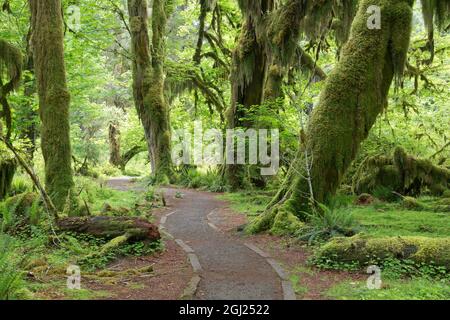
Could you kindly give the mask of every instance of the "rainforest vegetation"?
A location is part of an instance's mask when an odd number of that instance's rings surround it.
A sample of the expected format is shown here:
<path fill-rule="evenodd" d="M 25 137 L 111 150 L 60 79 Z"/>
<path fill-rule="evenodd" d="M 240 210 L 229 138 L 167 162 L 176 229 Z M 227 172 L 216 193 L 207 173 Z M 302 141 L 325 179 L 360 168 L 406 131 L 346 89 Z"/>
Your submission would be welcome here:
<path fill-rule="evenodd" d="M 197 298 L 199 293 L 212 298 L 284 298 L 277 293 L 288 286 L 296 299 L 450 299 L 450 0 L 0 0 L 0 299 L 168 299 Z M 254 270 L 268 296 L 253 296 L 253 291 L 224 291 L 207 272 L 215 269 L 216 255 L 199 243 L 209 240 L 214 250 L 223 252 L 222 265 L 232 269 L 239 254 L 250 264 L 264 265 L 269 254 L 267 269 Z M 238 154 L 234 146 L 251 147 L 251 132 L 270 137 L 265 147 L 259 139 L 259 162 Z M 381 284 L 374 289 L 366 283 L 368 265 L 380 270 Z M 205 161 L 208 148 L 202 141 L 219 141 L 215 148 L 223 152 L 213 161 Z M 236 271 L 229 283 L 252 281 Z M 229 133 L 239 131 L 249 138 L 225 140 Z M 261 157 L 261 149 L 272 155 L 272 164 Z M 181 141 L 180 131 L 193 140 Z M 223 161 L 227 156 L 238 161 Z"/>

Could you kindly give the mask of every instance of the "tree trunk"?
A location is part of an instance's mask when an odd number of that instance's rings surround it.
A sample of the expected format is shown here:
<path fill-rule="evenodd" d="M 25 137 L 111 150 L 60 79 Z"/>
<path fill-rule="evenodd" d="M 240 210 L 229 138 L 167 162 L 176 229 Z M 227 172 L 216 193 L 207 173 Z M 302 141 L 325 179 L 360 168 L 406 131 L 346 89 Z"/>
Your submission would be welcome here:
<path fill-rule="evenodd" d="M 118 167 L 120 167 L 122 161 L 121 157 L 120 148 L 121 150 L 120 139 L 120 132 L 119 125 L 116 121 L 115 123 L 110 123 L 109 126 L 109 141 L 110 153 L 110 157 L 109 161 L 111 165 Z"/>
<path fill-rule="evenodd" d="M 12 181 L 17 167 L 16 163 L 13 159 L 3 160 L 0 157 L 0 201 L 4 199 L 8 194 L 11 187 Z"/>
<path fill-rule="evenodd" d="M 299 151 L 299 160 L 295 167 L 296 176 L 295 181 L 288 190 L 291 194 L 285 202 L 280 202 L 257 219 L 251 227 L 251 231 L 258 231 L 272 227 L 277 213 L 288 212 L 304 219 L 302 212 L 309 211 L 311 203 L 311 194 L 307 179 L 306 162 L 311 165 L 310 175 L 315 203 L 327 203 L 335 193 L 343 176 L 358 152 L 361 142 L 365 140 L 377 117 L 387 105 L 387 97 L 394 75 L 401 76 L 405 62 L 411 32 L 412 0 L 365 0 L 360 3 L 359 11 L 353 23 L 350 38 L 343 50 L 341 59 L 329 77 L 321 94 L 319 103 L 313 113 L 308 126 L 305 146 L 310 156 L 306 160 L 303 154 L 305 149 Z M 381 29 L 368 29 L 367 24 L 370 15 L 366 12 L 370 5 L 378 5 L 381 9 Z"/>
<path fill-rule="evenodd" d="M 164 94 L 164 87 L 165 77 L 164 68 L 165 46 L 164 37 L 167 18 L 166 0 L 154 0 L 152 14 L 152 52 L 150 52 L 150 44 L 148 30 L 147 0 L 128 0 L 128 9 L 129 13 L 133 58 L 133 91 L 135 103 L 139 116 L 143 125 L 147 142 L 152 171 L 157 181 L 163 181 L 172 176 L 171 143 L 169 109 Z"/>
<path fill-rule="evenodd" d="M 251 8 L 250 4 L 243 2 L 241 5 L 245 20 L 243 24 L 237 46 L 233 54 L 231 81 L 232 98 L 231 105 L 227 112 L 227 121 L 229 129 L 241 127 L 248 128 L 252 126 L 249 120 L 240 120 L 247 115 L 247 111 L 253 106 L 261 105 L 263 101 L 264 87 L 266 79 L 267 67 L 267 58 L 263 36 L 258 33 L 264 15 L 273 9 L 273 2 L 256 0 L 254 4 L 255 8 Z M 245 165 L 235 165 L 227 164 L 225 171 L 226 177 L 230 186 L 234 189 L 238 189 L 244 187 L 245 170 Z"/>
<path fill-rule="evenodd" d="M 32 78 L 24 80 L 24 96 L 27 97 L 23 107 L 25 112 L 22 119 L 27 125 L 21 130 L 20 135 L 24 138 L 29 140 L 30 144 L 27 148 L 27 152 L 29 160 L 33 160 L 36 149 L 36 141 L 38 133 L 37 131 L 36 120 L 38 116 L 37 112 L 33 110 L 32 106 L 33 96 L 36 92 L 36 85 L 34 77 L 30 77 Z M 29 42 L 31 38 L 32 30 L 31 27 L 27 36 L 27 44 L 26 61 L 23 69 L 27 71 L 34 76 L 34 70 L 33 53 Z"/>
<path fill-rule="evenodd" d="M 59 230 L 67 232 L 71 232 L 87 234 L 97 237 L 107 239 L 112 239 L 121 236 L 126 235 L 129 240 L 137 241 L 146 240 L 154 241 L 160 239 L 160 234 L 157 226 L 142 218 L 97 216 L 95 217 L 72 217 L 60 219 L 57 223 Z"/>
<path fill-rule="evenodd" d="M 45 179 L 47 191 L 58 210 L 62 210 L 73 184 L 73 180 L 71 164 L 71 152 L 69 118 L 69 111 L 70 97 L 67 87 L 64 59 L 63 36 L 63 25 L 61 0 L 50 0 L 44 1 L 30 0 L 30 6 L 32 18 L 32 42 L 36 77 L 39 99 L 39 112 L 42 124 L 41 131 L 41 143 L 45 166 Z"/>

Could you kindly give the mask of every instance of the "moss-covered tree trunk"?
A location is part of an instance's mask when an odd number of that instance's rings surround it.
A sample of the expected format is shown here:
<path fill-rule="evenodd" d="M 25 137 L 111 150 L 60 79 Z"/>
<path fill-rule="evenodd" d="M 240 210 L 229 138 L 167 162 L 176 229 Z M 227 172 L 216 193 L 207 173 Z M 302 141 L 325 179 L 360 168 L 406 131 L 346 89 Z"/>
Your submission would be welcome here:
<path fill-rule="evenodd" d="M 37 112 L 33 108 L 33 97 L 36 92 L 36 83 L 34 75 L 34 67 L 33 54 L 30 43 L 32 31 L 31 27 L 26 38 L 27 46 L 25 59 L 24 70 L 28 72 L 28 74 L 33 76 L 25 77 L 23 85 L 24 85 L 24 95 L 26 98 L 24 102 L 23 107 L 26 112 L 20 120 L 27 124 L 20 132 L 21 137 L 29 141 L 29 146 L 27 146 L 27 154 L 29 159 L 33 160 L 36 149 L 36 142 L 38 135 L 38 130 L 36 122 L 38 116 Z"/>
<path fill-rule="evenodd" d="M 169 0 L 154 0 L 152 14 L 152 42 L 150 47 L 148 28 L 148 8 L 146 0 L 128 0 L 128 7 L 131 33 L 133 60 L 133 89 L 135 104 L 145 132 L 153 175 L 160 181 L 170 178 L 172 173 L 170 124 L 169 109 L 164 94 L 164 87 L 165 75 L 164 71 L 165 43 L 164 38 L 168 12 L 171 4 Z"/>
<path fill-rule="evenodd" d="M 64 207 L 65 201 L 73 185 L 71 162 L 71 151 L 69 121 L 69 112 L 70 96 L 67 88 L 64 58 L 63 37 L 63 23 L 61 1 L 57 0 L 40 1 L 36 0 L 30 0 L 30 4 L 32 19 L 32 43 L 36 78 L 39 98 L 39 114 L 42 122 L 41 131 L 41 141 L 42 151 L 45 163 L 45 180 L 47 190 L 56 207 L 60 210 Z"/>
<path fill-rule="evenodd" d="M 302 212 L 310 210 L 311 198 L 308 175 L 312 185 L 312 191 L 315 202 L 326 203 L 335 193 L 343 176 L 358 152 L 361 142 L 366 138 L 377 117 L 387 105 L 387 95 L 395 74 L 401 76 L 405 62 L 411 31 L 412 9 L 413 0 L 364 0 L 360 4 L 358 13 L 353 23 L 349 41 L 344 46 L 340 60 L 328 78 L 320 97 L 319 103 L 312 115 L 307 130 L 307 137 L 296 164 L 293 182 L 286 192 L 290 195 L 266 212 L 250 226 L 250 232 L 273 228 L 279 214 L 293 214 L 303 219 Z M 368 29 L 368 21 L 371 15 L 367 10 L 370 5 L 378 5 L 381 9 L 381 29 Z M 306 172 L 307 164 L 311 167 L 310 173 Z M 306 147 L 308 159 L 303 155 Z M 284 198 L 278 195 L 279 200 Z"/>
<path fill-rule="evenodd" d="M 251 127 L 251 121 L 241 120 L 247 116 L 247 111 L 253 106 L 259 105 L 263 102 L 264 94 L 264 89 L 267 71 L 267 59 L 266 44 L 263 33 L 262 24 L 263 17 L 273 9 L 274 1 L 269 1 L 259 0 L 251 2 L 242 0 L 239 4 L 244 15 L 244 20 L 236 49 L 233 53 L 233 58 L 231 74 L 231 83 L 232 97 L 231 105 L 227 112 L 227 118 L 228 128 L 231 129 L 240 127 L 247 128 Z M 233 189 L 238 189 L 243 187 L 245 172 L 245 165 L 232 165 L 228 164 L 225 171 L 228 182 Z"/>
<path fill-rule="evenodd" d="M 120 133 L 119 124 L 116 122 L 111 122 L 109 125 L 109 142 L 110 156 L 109 161 L 111 165 L 118 167 L 120 167 L 122 161 L 121 160 L 121 154 L 120 149 L 121 151 L 120 138 Z"/>

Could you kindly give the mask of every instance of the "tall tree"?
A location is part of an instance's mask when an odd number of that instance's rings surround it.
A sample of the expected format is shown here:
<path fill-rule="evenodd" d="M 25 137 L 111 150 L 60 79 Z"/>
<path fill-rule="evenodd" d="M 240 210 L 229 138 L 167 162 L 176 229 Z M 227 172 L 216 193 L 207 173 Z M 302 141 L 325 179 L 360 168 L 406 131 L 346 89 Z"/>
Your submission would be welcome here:
<path fill-rule="evenodd" d="M 401 77 L 405 63 L 411 32 L 412 8 L 414 0 L 362 0 L 351 30 L 350 37 L 343 49 L 340 61 L 328 78 L 320 97 L 319 103 L 312 114 L 303 146 L 292 171 L 294 178 L 276 198 L 271 207 L 250 226 L 251 232 L 272 228 L 277 222 L 292 214 L 304 219 L 302 212 L 310 210 L 310 206 L 316 203 L 326 203 L 335 193 L 344 174 L 357 154 L 361 143 L 367 136 L 377 117 L 387 105 L 387 96 L 394 76 Z M 381 10 L 381 28 L 368 28 L 368 20 L 372 17 L 368 7 L 373 5 L 379 6 Z M 305 147 L 310 157 L 305 158 L 304 154 Z"/>
<path fill-rule="evenodd" d="M 45 164 L 45 179 L 47 191 L 58 210 L 62 210 L 73 184 L 73 174 L 71 164 L 71 150 L 69 120 L 69 113 L 70 97 L 66 81 L 66 74 L 64 58 L 63 33 L 63 22 L 61 0 L 30 0 L 32 34 L 31 38 L 39 102 L 39 113 L 41 121 L 41 146 Z"/>
<path fill-rule="evenodd" d="M 240 127 L 250 127 L 251 123 L 242 120 L 246 116 L 248 109 L 263 102 L 264 88 L 267 71 L 267 65 L 266 42 L 264 36 L 263 23 L 264 19 L 274 8 L 274 1 L 258 0 L 252 1 L 240 0 L 239 3 L 244 19 L 237 45 L 233 53 L 233 57 L 231 73 L 231 105 L 227 112 L 227 120 L 229 129 Z M 226 175 L 228 182 L 232 188 L 237 189 L 243 186 L 245 172 L 242 165 L 226 165 Z"/>
<path fill-rule="evenodd" d="M 1 141 L 3 140 L 8 141 L 11 135 L 11 127 L 12 123 L 11 118 L 11 109 L 7 97 L 12 91 L 18 87 L 20 81 L 22 70 L 22 56 L 19 49 L 4 40 L 0 39 L 0 106 L 2 107 L 0 113 L 0 196 L 0 201 L 8 194 L 16 168 L 16 162 L 8 154 Z M 6 128 L 6 133 L 3 132 L 2 118 L 5 120 Z"/>
<path fill-rule="evenodd" d="M 164 95 L 165 72 L 164 68 L 165 50 L 165 31 L 168 17 L 172 5 L 170 0 L 154 0 L 152 11 L 152 41 L 150 46 L 148 27 L 148 5 L 146 0 L 128 0 L 129 21 L 131 34 L 133 61 L 133 91 L 135 103 L 139 116 L 143 125 L 148 146 L 150 160 L 153 174 L 157 180 L 162 181 L 171 177 L 172 170 L 171 151 L 171 142 L 169 108 Z"/>

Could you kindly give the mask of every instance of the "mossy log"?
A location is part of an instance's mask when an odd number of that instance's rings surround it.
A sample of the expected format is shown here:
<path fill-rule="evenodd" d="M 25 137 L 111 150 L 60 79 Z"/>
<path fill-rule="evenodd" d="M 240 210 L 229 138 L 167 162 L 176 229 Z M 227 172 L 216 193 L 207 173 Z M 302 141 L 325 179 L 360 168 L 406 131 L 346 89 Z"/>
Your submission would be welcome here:
<path fill-rule="evenodd" d="M 61 231 L 71 232 L 87 234 L 100 238 L 107 239 L 114 239 L 120 237 L 125 236 L 127 241 L 155 241 L 160 239 L 160 234 L 157 226 L 142 218 L 96 216 L 94 217 L 72 217 L 60 219 L 57 223 L 58 229 Z"/>
<path fill-rule="evenodd" d="M 416 158 L 407 154 L 403 149 L 398 146 L 391 157 L 381 156 L 377 156 L 366 158 L 360 166 L 353 179 L 353 191 L 358 194 L 365 193 L 373 193 L 376 189 L 381 187 L 405 195 L 417 196 L 427 189 L 433 195 L 440 195 L 450 187 L 450 170 L 444 167 L 434 165 L 430 160 Z"/>
<path fill-rule="evenodd" d="M 358 235 L 348 238 L 336 238 L 322 246 L 315 254 L 315 260 L 329 259 L 333 261 L 344 262 L 358 262 L 362 264 L 370 263 L 391 258 L 403 260 L 410 260 L 419 263 L 431 263 L 448 268 L 450 268 L 450 238 L 405 237 L 372 238 L 362 235 Z"/>

